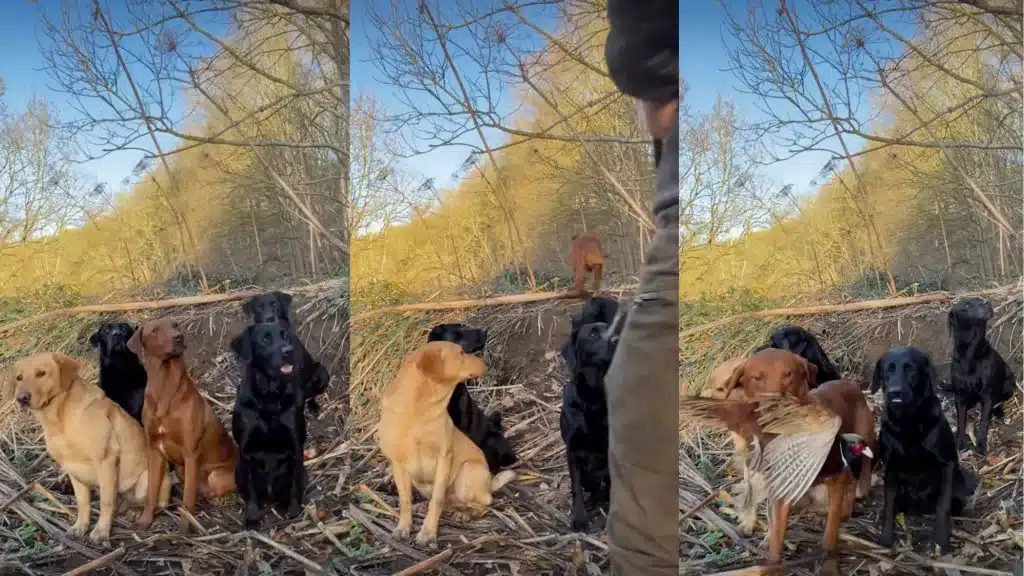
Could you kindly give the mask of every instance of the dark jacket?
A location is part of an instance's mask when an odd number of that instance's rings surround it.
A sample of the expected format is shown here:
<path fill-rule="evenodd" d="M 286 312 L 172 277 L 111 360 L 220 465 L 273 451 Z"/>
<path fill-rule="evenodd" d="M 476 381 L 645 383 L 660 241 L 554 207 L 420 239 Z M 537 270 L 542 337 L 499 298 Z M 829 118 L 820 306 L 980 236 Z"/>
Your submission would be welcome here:
<path fill-rule="evenodd" d="M 610 28 L 605 48 L 605 55 L 611 79 L 621 91 L 633 97 L 662 104 L 679 98 L 679 4 L 678 0 L 608 0 L 608 15 Z"/>

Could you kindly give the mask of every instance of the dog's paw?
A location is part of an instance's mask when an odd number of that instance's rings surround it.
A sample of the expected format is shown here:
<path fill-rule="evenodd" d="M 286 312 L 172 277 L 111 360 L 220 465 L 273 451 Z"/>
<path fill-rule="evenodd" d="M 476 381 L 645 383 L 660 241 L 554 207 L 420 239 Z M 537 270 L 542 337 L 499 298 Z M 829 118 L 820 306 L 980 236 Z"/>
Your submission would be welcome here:
<path fill-rule="evenodd" d="M 67 530 L 66 534 L 70 537 L 74 539 L 79 539 L 83 537 L 86 533 L 88 529 L 88 522 L 83 523 L 77 523 L 73 525 Z"/>
<path fill-rule="evenodd" d="M 982 456 L 986 455 L 987 449 L 985 444 L 979 442 L 975 444 L 973 448 L 975 453 Z"/>
<path fill-rule="evenodd" d="M 578 533 L 583 533 L 587 532 L 589 525 L 588 518 L 584 515 L 582 516 L 578 515 L 574 515 L 571 523 L 572 531 Z"/>
<path fill-rule="evenodd" d="M 450 515 L 451 520 L 456 523 L 466 523 L 471 521 L 471 517 L 466 511 L 462 510 L 452 511 Z"/>
<path fill-rule="evenodd" d="M 401 540 L 406 540 L 410 537 L 411 533 L 411 523 L 408 525 L 404 525 L 400 522 L 392 532 L 392 536 L 396 539 Z"/>
<path fill-rule="evenodd" d="M 104 547 L 110 547 L 110 527 L 101 527 L 100 525 L 96 525 L 90 534 L 89 539 L 93 544 L 100 545 Z"/>
<path fill-rule="evenodd" d="M 247 509 L 245 515 L 244 522 L 244 526 L 246 530 L 258 530 L 260 525 L 260 515 L 258 509 L 254 511 Z"/>
<path fill-rule="evenodd" d="M 739 526 L 739 533 L 746 538 L 750 538 L 754 535 L 756 527 L 756 519 L 754 522 L 744 523 Z"/>
<path fill-rule="evenodd" d="M 435 531 L 429 530 L 424 525 L 417 534 L 415 541 L 418 546 L 424 547 L 437 548 L 437 536 Z"/>
<path fill-rule="evenodd" d="M 139 514 L 134 523 L 135 530 L 148 530 L 151 526 L 154 520 L 154 514 L 143 511 Z"/>
<path fill-rule="evenodd" d="M 880 535 L 878 542 L 880 546 L 887 548 L 891 547 L 893 543 L 894 537 L 892 533 L 886 533 L 884 530 Z"/>
<path fill-rule="evenodd" d="M 292 501 L 289 505 L 286 511 L 287 518 L 292 519 L 298 518 L 301 514 L 303 509 L 301 504 L 297 501 Z"/>

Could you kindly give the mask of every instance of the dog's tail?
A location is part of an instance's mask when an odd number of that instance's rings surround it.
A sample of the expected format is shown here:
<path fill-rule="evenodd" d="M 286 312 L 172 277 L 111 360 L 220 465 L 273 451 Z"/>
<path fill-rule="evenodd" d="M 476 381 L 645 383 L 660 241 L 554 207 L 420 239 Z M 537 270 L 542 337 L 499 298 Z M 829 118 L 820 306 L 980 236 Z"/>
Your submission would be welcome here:
<path fill-rule="evenodd" d="M 491 483 L 491 493 L 495 492 L 500 489 L 508 483 L 518 478 L 518 474 L 514 471 L 510 470 L 504 470 L 493 476 Z"/>

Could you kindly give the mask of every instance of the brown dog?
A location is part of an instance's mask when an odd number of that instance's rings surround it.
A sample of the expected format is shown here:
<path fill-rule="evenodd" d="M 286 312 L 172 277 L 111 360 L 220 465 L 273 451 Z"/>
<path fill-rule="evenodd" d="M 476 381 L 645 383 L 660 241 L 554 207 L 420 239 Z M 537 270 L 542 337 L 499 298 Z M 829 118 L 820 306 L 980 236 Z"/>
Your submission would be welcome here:
<path fill-rule="evenodd" d="M 127 347 L 139 356 L 147 374 L 147 385 L 143 410 L 143 424 L 149 445 L 148 465 L 150 482 L 146 507 L 136 524 L 139 529 L 147 529 L 154 519 L 157 492 L 161 487 L 160 479 L 166 468 L 166 461 L 183 466 L 183 507 L 190 514 L 195 514 L 197 491 L 201 490 L 206 497 L 218 497 L 235 490 L 235 470 L 237 463 L 237 448 L 192 379 L 188 376 L 183 355 L 185 348 L 184 336 L 176 322 L 163 319 L 147 323 L 135 332 Z M 178 532 L 187 533 L 189 519 L 182 513 L 179 523 Z"/>
<path fill-rule="evenodd" d="M 455 516 L 458 521 L 483 515 L 492 502 L 492 493 L 516 475 L 512 471 L 503 471 L 492 478 L 483 452 L 463 433 L 455 427 L 447 411 L 448 402 L 457 383 L 469 379 L 483 376 L 485 369 L 482 358 L 464 353 L 459 345 L 445 341 L 434 341 L 408 355 L 394 380 L 383 394 L 378 432 L 381 451 L 390 461 L 399 496 L 399 521 L 393 535 L 405 539 L 411 534 L 413 487 L 429 499 L 427 514 L 415 541 L 421 546 L 436 542 L 438 525 L 444 505 L 464 509 Z"/>
<path fill-rule="evenodd" d="M 586 277 L 587 273 L 592 271 L 596 280 L 595 294 L 600 291 L 603 275 L 604 259 L 599 240 L 596 235 L 587 235 L 573 234 L 569 255 L 569 265 L 573 275 L 575 289 L 577 293 L 584 296 L 588 294 L 585 289 Z"/>
<path fill-rule="evenodd" d="M 771 348 L 760 351 L 748 358 L 735 358 L 725 361 L 714 369 L 709 379 L 709 394 L 712 398 L 739 400 L 749 399 L 761 394 L 786 394 L 801 398 L 806 397 L 810 384 L 814 382 L 817 375 L 817 367 L 798 355 L 782 350 Z M 733 464 L 742 470 L 743 478 L 738 487 L 737 507 L 739 511 L 741 534 L 748 537 L 754 533 L 758 516 L 758 507 L 767 495 L 761 475 L 750 471 L 748 467 L 749 449 L 748 443 L 740 434 L 730 432 L 736 450 Z M 798 506 L 807 505 L 802 502 Z"/>
<path fill-rule="evenodd" d="M 141 506 L 145 503 L 149 487 L 146 442 L 142 427 L 96 386 L 80 379 L 78 363 L 73 359 L 59 354 L 41 353 L 16 362 L 10 372 L 16 385 L 15 397 L 19 405 L 30 410 L 42 426 L 49 454 L 59 466 L 67 472 L 73 487 L 78 511 L 77 521 L 68 531 L 69 536 L 82 537 L 88 528 L 91 514 L 91 488 L 98 488 L 100 495 L 100 517 L 89 538 L 94 543 L 108 545 L 118 493 L 130 504 Z M 170 489 L 170 480 L 164 476 L 157 488 L 160 505 L 167 505 Z"/>

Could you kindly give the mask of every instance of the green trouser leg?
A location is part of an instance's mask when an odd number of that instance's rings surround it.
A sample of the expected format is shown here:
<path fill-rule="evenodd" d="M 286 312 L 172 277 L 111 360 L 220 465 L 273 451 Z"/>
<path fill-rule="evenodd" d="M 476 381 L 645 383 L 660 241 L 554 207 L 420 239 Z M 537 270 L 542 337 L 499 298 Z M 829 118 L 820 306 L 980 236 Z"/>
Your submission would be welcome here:
<path fill-rule="evenodd" d="M 654 237 L 646 253 L 640 288 L 630 312 L 606 381 L 609 410 L 610 444 L 611 503 L 608 523 L 609 551 L 612 574 L 619 576 L 677 575 L 679 559 L 678 516 L 678 216 L 678 123 L 677 119 L 673 129 L 664 141 L 662 161 L 659 166 L 657 193 L 653 204 L 656 226 Z"/>

